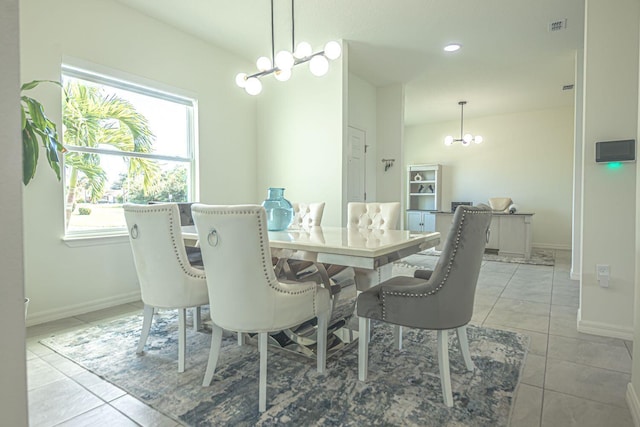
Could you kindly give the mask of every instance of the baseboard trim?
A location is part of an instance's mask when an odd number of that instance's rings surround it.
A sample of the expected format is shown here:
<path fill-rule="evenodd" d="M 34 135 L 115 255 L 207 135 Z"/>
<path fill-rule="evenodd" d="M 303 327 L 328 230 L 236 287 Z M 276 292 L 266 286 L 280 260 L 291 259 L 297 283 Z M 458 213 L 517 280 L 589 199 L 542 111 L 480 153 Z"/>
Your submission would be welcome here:
<path fill-rule="evenodd" d="M 630 382 L 627 387 L 626 397 L 626 401 L 628 406 L 635 426 L 640 427 L 640 402 L 634 388 L 632 383 Z"/>
<path fill-rule="evenodd" d="M 28 313 L 26 321 L 26 326 L 32 326 L 69 317 L 116 306 L 122 304 L 140 301 L 141 297 L 140 291 L 137 291 L 101 299 L 90 301 L 84 303 L 72 305 L 61 308 L 34 313 L 32 314 Z"/>
<path fill-rule="evenodd" d="M 626 340 L 633 341 L 633 337 L 634 331 L 632 327 L 625 327 L 598 322 L 586 321 L 581 318 L 581 311 L 579 308 L 578 313 L 577 330 L 582 333 Z"/>
<path fill-rule="evenodd" d="M 571 250 L 571 245 L 558 244 L 548 243 L 535 243 L 535 242 L 531 244 L 533 248 L 543 249 L 562 250 Z"/>

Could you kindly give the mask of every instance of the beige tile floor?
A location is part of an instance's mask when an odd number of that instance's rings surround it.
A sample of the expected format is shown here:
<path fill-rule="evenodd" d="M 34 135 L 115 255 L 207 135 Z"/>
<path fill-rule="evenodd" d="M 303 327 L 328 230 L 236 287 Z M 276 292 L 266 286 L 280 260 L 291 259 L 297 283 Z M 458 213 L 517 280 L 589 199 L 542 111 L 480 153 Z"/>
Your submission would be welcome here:
<path fill-rule="evenodd" d="M 473 320 L 474 324 L 516 331 L 530 336 L 531 344 L 513 409 L 511 427 L 634 426 L 625 400 L 626 388 L 631 376 L 631 342 L 579 333 L 575 327 L 579 293 L 578 283 L 569 279 L 570 255 L 568 251 L 557 251 L 555 267 L 485 262 L 479 279 Z M 44 336 L 85 326 L 91 323 L 140 311 L 141 303 L 124 305 L 28 328 L 27 352 L 30 426 L 147 426 L 174 427 L 180 424 L 150 408 L 126 393 L 51 351 L 37 342 Z"/>

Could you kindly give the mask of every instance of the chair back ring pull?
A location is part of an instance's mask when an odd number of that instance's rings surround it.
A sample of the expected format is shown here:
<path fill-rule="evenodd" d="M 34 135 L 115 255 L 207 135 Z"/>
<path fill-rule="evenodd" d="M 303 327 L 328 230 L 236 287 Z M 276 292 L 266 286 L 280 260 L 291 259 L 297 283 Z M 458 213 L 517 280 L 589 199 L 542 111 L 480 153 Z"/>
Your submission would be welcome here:
<path fill-rule="evenodd" d="M 209 244 L 209 245 L 214 247 L 218 245 L 219 241 L 219 237 L 216 229 L 214 228 L 208 233 L 207 240 Z"/>
<path fill-rule="evenodd" d="M 137 224 L 135 224 L 131 227 L 130 232 L 130 234 L 132 239 L 137 239 L 139 235 L 139 232 Z"/>

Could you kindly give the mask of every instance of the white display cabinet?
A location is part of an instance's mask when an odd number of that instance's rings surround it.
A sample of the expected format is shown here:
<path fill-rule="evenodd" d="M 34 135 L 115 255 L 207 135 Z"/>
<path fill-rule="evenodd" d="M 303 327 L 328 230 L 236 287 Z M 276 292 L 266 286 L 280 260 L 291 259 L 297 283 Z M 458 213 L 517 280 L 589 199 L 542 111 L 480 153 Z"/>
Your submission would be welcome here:
<path fill-rule="evenodd" d="M 441 206 L 441 165 L 409 165 L 407 168 L 407 228 L 412 231 L 424 232 L 431 231 L 435 231 L 435 217 L 431 213 L 440 210 Z"/>

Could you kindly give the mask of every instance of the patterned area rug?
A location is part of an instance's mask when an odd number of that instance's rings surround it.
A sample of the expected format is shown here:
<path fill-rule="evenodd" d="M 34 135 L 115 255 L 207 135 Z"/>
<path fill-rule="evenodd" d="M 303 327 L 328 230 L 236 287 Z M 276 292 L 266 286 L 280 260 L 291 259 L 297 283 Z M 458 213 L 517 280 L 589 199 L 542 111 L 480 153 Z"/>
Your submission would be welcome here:
<path fill-rule="evenodd" d="M 145 354 L 138 356 L 135 351 L 142 321 L 142 315 L 128 317 L 42 340 L 43 344 L 119 387 L 175 420 L 189 426 L 270 426 L 275 425 L 312 426 L 412 425 L 417 426 L 508 426 L 512 402 L 526 354 L 529 338 L 512 332 L 469 326 L 468 331 L 471 355 L 477 369 L 467 373 L 454 334 L 450 334 L 450 353 L 454 406 L 449 409 L 443 404 L 436 355 L 436 338 L 434 333 L 412 330 L 406 332 L 402 352 L 393 348 L 391 327 L 375 323 L 370 348 L 369 378 L 366 383 L 359 382 L 357 376 L 357 344 L 328 359 L 326 375 L 316 373 L 314 361 L 275 349 L 268 352 L 268 374 L 267 411 L 261 415 L 258 411 L 258 352 L 255 345 L 237 346 L 235 336 L 225 337 L 213 384 L 209 387 L 201 387 L 211 338 L 210 331 L 188 332 L 186 370 L 181 374 L 177 372 L 177 315 L 168 311 L 156 315 Z"/>
<path fill-rule="evenodd" d="M 555 250 L 533 248 L 530 259 L 526 259 L 518 257 L 513 257 L 501 256 L 496 253 L 498 251 L 486 250 L 483 257 L 484 261 L 490 261 L 525 264 L 555 266 Z M 424 268 L 433 269 L 441 252 L 431 248 L 407 257 L 399 261 L 394 263 L 394 269 L 398 270 L 398 274 L 402 274 L 406 270 L 412 270 Z"/>

